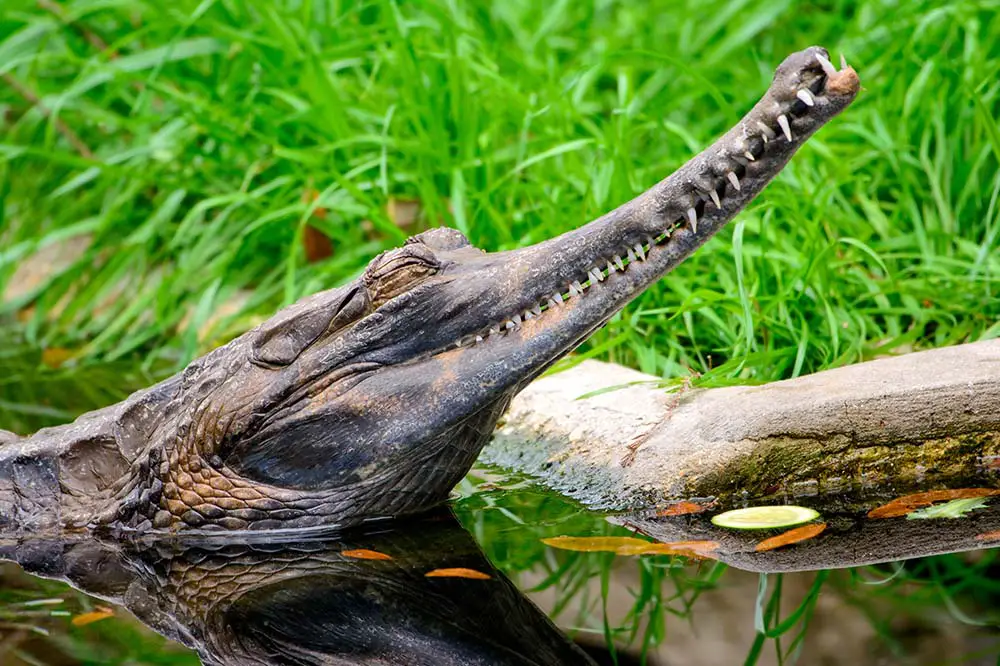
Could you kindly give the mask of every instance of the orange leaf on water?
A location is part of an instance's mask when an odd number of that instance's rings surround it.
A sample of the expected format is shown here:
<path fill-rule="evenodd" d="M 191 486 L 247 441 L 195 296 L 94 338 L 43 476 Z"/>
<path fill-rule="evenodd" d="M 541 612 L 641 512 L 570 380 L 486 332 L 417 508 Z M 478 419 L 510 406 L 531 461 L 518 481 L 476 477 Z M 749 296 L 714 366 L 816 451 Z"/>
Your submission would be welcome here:
<path fill-rule="evenodd" d="M 755 552 L 763 552 L 811 539 L 822 533 L 827 527 L 826 523 L 814 523 L 788 530 L 773 537 L 764 540 L 757 544 L 755 548 Z"/>
<path fill-rule="evenodd" d="M 714 558 L 713 552 L 719 548 L 720 544 L 714 541 L 702 540 L 662 543 L 646 543 L 643 548 L 625 546 L 618 549 L 617 553 L 623 555 L 667 555 L 682 556 L 697 559 Z"/>
<path fill-rule="evenodd" d="M 113 610 L 107 607 L 99 606 L 93 611 L 78 615 L 72 618 L 71 623 L 75 626 L 79 627 L 88 625 L 93 623 L 114 616 Z"/>
<path fill-rule="evenodd" d="M 540 540 L 545 544 L 551 547 L 566 550 L 584 552 L 618 552 L 623 548 L 641 549 L 650 545 L 649 541 L 631 537 L 585 537 L 559 536 Z"/>
<path fill-rule="evenodd" d="M 667 517 L 700 513 L 714 506 L 715 502 L 704 504 L 688 501 L 681 501 L 670 505 L 663 509 L 656 512 L 656 516 Z"/>
<path fill-rule="evenodd" d="M 341 552 L 341 555 L 345 557 L 357 559 L 374 560 L 392 560 L 393 558 L 389 555 L 377 551 L 365 549 L 355 549 L 351 550 L 345 550 Z"/>
<path fill-rule="evenodd" d="M 424 577 L 444 577 L 461 578 L 481 580 L 487 580 L 492 577 L 485 573 L 476 570 L 465 568 L 443 568 L 439 569 L 435 569 L 426 573 Z"/>
<path fill-rule="evenodd" d="M 908 495 L 898 498 L 889 503 L 871 510 L 866 516 L 874 519 L 904 516 L 917 509 L 939 502 L 960 499 L 970 499 L 1000 494 L 1000 490 L 987 488 L 965 488 L 963 489 L 947 489 L 921 492 Z"/>

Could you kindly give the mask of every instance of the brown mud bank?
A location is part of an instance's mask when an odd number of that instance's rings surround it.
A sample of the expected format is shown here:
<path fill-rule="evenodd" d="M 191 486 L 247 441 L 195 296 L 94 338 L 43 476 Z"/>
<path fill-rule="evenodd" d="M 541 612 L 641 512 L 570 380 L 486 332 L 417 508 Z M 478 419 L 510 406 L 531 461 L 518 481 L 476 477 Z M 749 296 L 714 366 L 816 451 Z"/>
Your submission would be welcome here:
<path fill-rule="evenodd" d="M 659 386 L 657 378 L 615 365 L 588 360 L 568 370 L 539 379 L 517 396 L 480 460 L 535 477 L 539 482 L 592 508 L 617 511 L 658 509 L 684 498 L 714 498 L 727 505 L 754 498 L 845 494 L 859 490 L 884 489 L 888 496 L 935 485 L 1000 480 L 1000 339 L 980 342 L 880 359 L 761 386 L 691 389 L 671 393 Z"/>

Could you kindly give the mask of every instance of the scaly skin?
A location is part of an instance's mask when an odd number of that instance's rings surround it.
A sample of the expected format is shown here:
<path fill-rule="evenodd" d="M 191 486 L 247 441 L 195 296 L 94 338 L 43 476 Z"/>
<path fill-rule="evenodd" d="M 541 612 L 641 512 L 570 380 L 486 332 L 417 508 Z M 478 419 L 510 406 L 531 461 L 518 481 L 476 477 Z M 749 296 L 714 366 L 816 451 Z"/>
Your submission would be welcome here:
<path fill-rule="evenodd" d="M 651 190 L 587 225 L 531 247 L 489 255 L 471 246 L 459 232 L 443 228 L 429 230 L 373 260 L 362 279 L 303 299 L 258 327 L 193 363 L 180 374 L 117 405 L 84 416 L 68 426 L 44 430 L 27 439 L 0 445 L 0 529 L 101 528 L 147 531 L 298 528 L 323 524 L 351 525 L 371 519 L 413 513 L 443 501 L 473 463 L 512 396 L 720 230 L 770 182 L 807 138 L 852 102 L 860 86 L 853 68 L 833 69 L 824 50 L 814 47 L 787 57 L 763 98 L 732 130 Z"/>

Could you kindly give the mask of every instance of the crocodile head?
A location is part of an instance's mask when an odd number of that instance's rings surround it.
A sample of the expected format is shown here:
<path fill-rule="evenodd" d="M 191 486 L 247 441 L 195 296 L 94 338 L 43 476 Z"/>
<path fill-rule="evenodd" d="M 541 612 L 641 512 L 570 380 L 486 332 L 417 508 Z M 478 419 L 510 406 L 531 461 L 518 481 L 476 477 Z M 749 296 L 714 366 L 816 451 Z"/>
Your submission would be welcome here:
<path fill-rule="evenodd" d="M 512 396 L 715 234 L 764 188 L 806 139 L 853 100 L 860 86 L 853 68 L 834 69 L 823 49 L 813 47 L 785 59 L 764 97 L 733 129 L 654 188 L 591 223 L 534 246 L 506 252 L 484 253 L 454 229 L 432 229 L 375 258 L 358 281 L 301 300 L 259 327 L 191 364 L 181 375 L 125 403 L 116 414 L 112 450 L 128 467 L 107 489 L 105 505 L 82 521 L 141 529 L 208 528 L 259 529 L 357 521 L 418 511 L 441 501 L 469 469 Z"/>

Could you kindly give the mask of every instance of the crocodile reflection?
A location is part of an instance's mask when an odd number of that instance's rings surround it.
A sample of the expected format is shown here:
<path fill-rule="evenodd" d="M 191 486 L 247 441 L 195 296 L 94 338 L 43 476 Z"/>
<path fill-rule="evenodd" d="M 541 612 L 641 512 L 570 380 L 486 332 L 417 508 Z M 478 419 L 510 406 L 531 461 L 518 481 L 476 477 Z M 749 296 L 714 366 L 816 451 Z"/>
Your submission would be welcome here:
<path fill-rule="evenodd" d="M 376 533 L 353 533 L 342 538 L 316 536 L 283 542 L 273 534 L 255 543 L 253 538 L 193 537 L 144 542 L 92 539 L 25 539 L 0 545 L 0 557 L 17 561 L 29 573 L 63 580 L 88 593 L 123 606 L 156 631 L 196 650 L 206 665 L 283 664 L 531 665 L 588 664 L 594 663 L 564 635 L 486 559 L 472 538 L 449 513 L 438 513 L 424 520 Z M 464 568 L 488 575 L 488 579 L 426 576 L 432 570 Z M 379 553 L 392 559 L 372 559 Z"/>
<path fill-rule="evenodd" d="M 885 495 L 885 490 L 838 497 L 797 498 L 794 502 L 820 511 L 826 529 L 813 538 L 771 550 L 759 552 L 755 549 L 764 539 L 779 534 L 785 530 L 736 530 L 718 527 L 710 522 L 711 512 L 678 516 L 657 515 L 653 512 L 610 518 L 616 523 L 665 543 L 684 541 L 711 541 L 717 544 L 710 556 L 730 565 L 751 572 L 772 573 L 832 569 L 885 563 L 927 556 L 983 549 L 1000 545 L 1000 491 L 988 488 L 979 489 L 983 505 L 960 516 L 916 520 L 899 514 L 888 517 L 870 517 L 870 512 L 896 498 Z"/>

